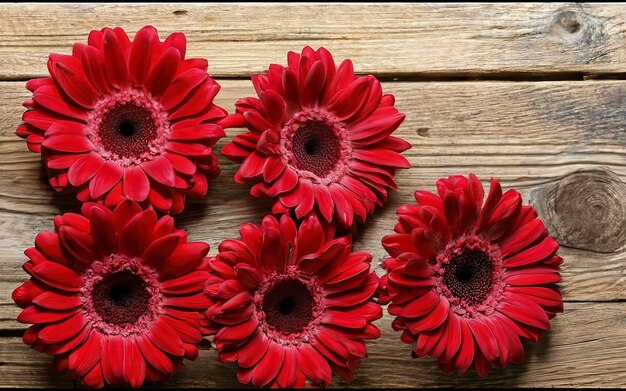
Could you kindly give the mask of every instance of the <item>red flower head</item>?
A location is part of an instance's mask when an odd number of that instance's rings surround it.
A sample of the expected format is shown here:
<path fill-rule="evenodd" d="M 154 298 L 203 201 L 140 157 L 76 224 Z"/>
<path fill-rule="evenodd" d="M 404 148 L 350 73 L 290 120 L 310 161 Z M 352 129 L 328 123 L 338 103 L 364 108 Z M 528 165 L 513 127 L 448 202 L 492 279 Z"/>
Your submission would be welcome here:
<path fill-rule="evenodd" d="M 315 216 L 304 219 L 298 230 L 290 218 L 284 214 L 279 222 L 273 216 L 266 216 L 260 227 L 246 222 L 240 226 L 241 240 L 225 240 L 219 247 L 220 253 L 210 261 L 213 276 L 207 280 L 205 290 L 211 302 L 206 314 L 208 322 L 205 333 L 213 336 L 220 360 L 230 362 L 238 360 L 238 378 L 243 383 L 251 383 L 257 386 L 303 387 L 307 378 L 316 385 L 325 386 L 331 382 L 331 370 L 345 379 L 353 379 L 352 371 L 359 367 L 361 358 L 366 357 L 365 339 L 377 339 L 381 332 L 371 323 L 382 316 L 381 306 L 370 300 L 378 287 L 378 276 L 370 271 L 371 255 L 364 252 L 351 252 L 351 236 L 333 239 L 334 228 L 323 229 Z"/>
<path fill-rule="evenodd" d="M 101 387 L 105 384 L 138 387 L 146 381 L 161 381 L 169 379 L 185 358 L 194 360 L 198 354 L 197 344 L 202 340 L 199 311 L 205 311 L 209 303 L 203 292 L 205 281 L 208 277 L 208 244 L 187 241 L 184 231 L 174 228 L 172 217 L 165 216 L 158 220 L 152 208 L 144 211 L 133 201 L 124 201 L 112 212 L 99 204 L 85 203 L 82 208 L 83 215 L 67 213 L 54 219 L 56 233 L 46 232 L 37 234 L 34 247 L 24 251 L 29 259 L 22 267 L 32 278 L 13 291 L 13 299 L 23 310 L 16 319 L 23 323 L 33 323 L 24 334 L 24 342 L 38 351 L 54 355 L 54 368 L 90 387 Z"/>
<path fill-rule="evenodd" d="M 469 179 L 458 175 L 437 181 L 438 196 L 424 191 L 415 191 L 416 205 L 405 205 L 398 208 L 399 222 L 395 227 L 396 233 L 385 236 L 381 242 L 391 256 L 382 263 L 388 274 L 380 279 L 387 293 L 381 297 L 381 302 L 390 302 L 388 312 L 397 317 L 391 325 L 397 330 L 403 330 L 402 341 L 415 344 L 413 357 L 428 355 L 437 358 L 441 369 L 448 374 L 458 368 L 458 375 L 464 372 L 473 364 L 479 375 L 486 376 L 491 366 L 502 367 L 510 363 L 522 363 L 524 356 L 521 338 L 537 341 L 542 332 L 549 328 L 549 320 L 562 310 L 562 298 L 556 283 L 562 280 L 558 272 L 562 259 L 556 255 L 558 245 L 548 232 L 532 207 L 521 205 L 521 196 L 516 190 L 509 190 L 503 194 L 498 180 L 492 179 L 489 194 L 483 205 L 484 190 L 477 177 L 470 173 Z"/>
<path fill-rule="evenodd" d="M 234 176 L 237 183 L 256 183 L 250 190 L 254 197 L 267 196 L 276 198 L 273 209 L 274 213 L 294 211 L 298 219 L 316 210 L 327 221 L 337 221 L 346 228 L 352 226 L 354 215 L 362 221 L 387 199 L 387 188 L 397 188 L 394 179 L 396 168 L 408 168 L 411 164 L 398 153 L 410 148 L 410 144 L 401 139 L 390 136 L 406 117 L 394 107 L 394 97 L 390 94 L 383 95 L 380 83 L 374 76 L 356 77 L 350 60 L 344 60 L 337 69 L 331 54 L 323 47 L 316 51 L 306 46 L 300 55 L 290 51 L 288 55 L 288 67 L 271 64 L 267 75 L 255 75 L 252 79 L 259 98 L 244 98 L 236 102 L 236 114 L 228 120 L 233 125 L 247 126 L 249 132 L 234 137 L 232 143 L 226 145 L 222 151 L 225 156 L 242 164 Z"/>
<path fill-rule="evenodd" d="M 112 207 L 127 199 L 150 204 L 163 212 L 178 213 L 184 209 L 185 195 L 204 196 L 207 191 L 207 181 L 219 175 L 216 157 L 210 149 L 225 132 L 216 122 L 228 113 L 211 102 L 221 87 L 206 74 L 208 63 L 202 59 L 185 59 L 186 41 L 183 33 L 173 33 L 161 43 L 154 27 L 146 26 L 137 33 L 132 43 L 122 28 L 108 29 L 90 32 L 87 45 L 75 43 L 72 55 L 51 54 L 47 64 L 51 77 L 30 80 L 26 85 L 34 97 L 23 105 L 29 109 L 23 115 L 24 123 L 17 130 L 17 135 L 26 139 L 31 152 L 40 152 L 54 190 L 72 189 L 82 203 L 92 199 Z"/>

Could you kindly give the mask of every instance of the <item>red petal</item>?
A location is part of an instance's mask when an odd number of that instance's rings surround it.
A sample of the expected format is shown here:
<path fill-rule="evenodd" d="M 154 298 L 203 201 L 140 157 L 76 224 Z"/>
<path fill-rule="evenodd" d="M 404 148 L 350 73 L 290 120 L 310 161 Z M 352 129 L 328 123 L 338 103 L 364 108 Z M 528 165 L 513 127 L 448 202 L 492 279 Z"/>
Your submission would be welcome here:
<path fill-rule="evenodd" d="M 349 312 L 345 312 L 329 309 L 325 311 L 322 321 L 326 324 L 332 324 L 337 326 L 349 328 L 358 329 L 365 327 L 366 323 L 366 319 L 353 315 Z"/>
<path fill-rule="evenodd" d="M 155 28 L 151 26 L 145 26 L 137 32 L 134 38 L 129 57 L 129 71 L 131 79 L 138 85 L 142 85 L 147 77 L 150 67 L 154 50 L 156 48 L 158 39 L 158 34 Z"/>
<path fill-rule="evenodd" d="M 509 348 L 509 337 L 507 336 L 507 332 L 503 329 L 501 324 L 497 321 L 495 317 L 485 317 L 484 319 L 485 323 L 489 328 L 494 336 L 498 346 L 499 356 L 499 362 L 502 367 L 508 363 L 508 358 L 510 353 Z"/>
<path fill-rule="evenodd" d="M 58 263 L 52 262 L 44 262 L 34 267 L 31 271 L 32 275 L 36 278 L 51 286 L 65 291 L 78 292 L 82 283 L 81 275 L 75 271 Z"/>
<path fill-rule="evenodd" d="M 83 70 L 87 78 L 96 89 L 105 94 L 110 93 L 110 84 L 105 69 L 105 63 L 103 55 L 101 51 L 91 46 L 84 47 L 82 54 L 82 62 Z"/>
<path fill-rule="evenodd" d="M 407 319 L 406 322 L 409 329 L 413 334 L 417 334 L 423 331 L 426 331 L 434 329 L 440 326 L 448 318 L 450 305 L 448 300 L 446 298 L 442 297 L 436 307 L 427 315 L 419 319 L 420 320 Z"/>
<path fill-rule="evenodd" d="M 160 100 L 164 110 L 169 111 L 183 101 L 190 93 L 193 89 L 205 81 L 208 76 L 205 70 L 196 68 L 192 68 L 179 74 L 167 87 Z"/>
<path fill-rule="evenodd" d="M 185 157 L 174 153 L 167 153 L 163 155 L 170 161 L 170 162 L 175 170 L 184 174 L 189 175 L 193 175 L 196 171 L 196 165 L 192 161 Z"/>
<path fill-rule="evenodd" d="M 521 203 L 522 199 L 520 194 L 516 190 L 510 189 L 504 193 L 502 197 L 487 220 L 478 232 L 483 233 L 484 240 L 489 241 L 496 241 L 502 237 L 502 236 L 510 226 L 517 218 L 521 209 Z"/>
<path fill-rule="evenodd" d="M 461 321 L 458 315 L 451 313 L 448 317 L 448 332 L 446 337 L 448 341 L 445 350 L 445 360 L 452 360 L 458 351 L 460 347 L 462 334 Z"/>
<path fill-rule="evenodd" d="M 314 190 L 314 186 L 310 181 L 305 179 L 299 182 L 299 190 L 301 198 L 301 202 L 297 205 L 295 209 L 296 217 L 299 219 L 308 214 L 313 210 L 314 206 L 315 195 Z"/>
<path fill-rule="evenodd" d="M 250 337 L 258 328 L 258 321 L 256 317 L 252 317 L 247 321 L 234 326 L 224 327 L 218 331 L 214 339 L 216 343 L 219 342 L 223 343 L 226 342 L 238 342 L 243 341 Z M 242 358 L 240 356 L 240 365 L 245 365 L 241 363 Z"/>
<path fill-rule="evenodd" d="M 208 156 L 212 153 L 210 148 L 204 145 L 196 143 L 170 141 L 165 144 L 167 150 L 184 156 L 197 157 Z"/>
<path fill-rule="evenodd" d="M 168 214 L 172 206 L 172 198 L 171 191 L 166 188 L 160 188 L 156 186 L 152 186 L 149 193 L 148 198 L 149 203 L 154 207 Z"/>
<path fill-rule="evenodd" d="M 55 76 L 55 80 L 63 90 L 73 101 L 86 108 L 91 110 L 93 107 L 93 103 L 99 98 L 100 94 L 92 88 L 91 84 L 88 83 L 82 72 L 78 72 L 80 68 L 74 69 L 62 62 L 49 59 L 49 69 L 53 68 L 51 73 Z"/>
<path fill-rule="evenodd" d="M 265 354 L 269 346 L 270 342 L 263 332 L 258 331 L 244 344 L 239 353 L 238 365 L 243 368 L 248 368 L 256 364 Z"/>
<path fill-rule="evenodd" d="M 165 40 L 163 44 L 163 48 L 174 47 L 179 51 L 181 60 L 184 59 L 186 51 L 186 38 L 184 34 L 179 32 L 176 32 L 169 35 Z M 206 68 L 203 69 L 206 70 Z"/>
<path fill-rule="evenodd" d="M 70 339 L 80 332 L 86 326 L 86 320 L 83 314 L 80 312 L 58 323 L 50 324 L 42 328 L 37 337 L 43 342 L 47 344 L 55 344 Z"/>
<path fill-rule="evenodd" d="M 459 352 L 457 356 L 456 355 L 455 365 L 458 369 L 458 373 L 459 375 L 465 372 L 469 368 L 472 363 L 474 359 L 474 347 L 475 343 L 473 339 L 471 331 L 468 324 L 465 320 L 461 320 L 460 324 L 461 332 L 461 344 L 459 348 Z"/>
<path fill-rule="evenodd" d="M 94 208 L 91 212 L 90 221 L 91 231 L 91 235 L 94 240 L 95 249 L 99 251 L 101 255 L 106 256 L 117 252 L 117 235 L 115 231 L 115 223 L 110 213 L 106 213 L 102 209 Z"/>
<path fill-rule="evenodd" d="M 89 184 L 89 188 L 90 196 L 95 199 L 99 198 L 113 188 L 121 179 L 124 173 L 124 169 L 114 163 L 107 161 L 101 167 L 96 174 L 91 180 Z"/>
<path fill-rule="evenodd" d="M 438 344 L 439 341 L 447 335 L 446 324 L 446 323 L 437 328 L 433 330 L 420 333 L 419 335 L 413 353 L 419 357 L 425 356 L 425 355 L 430 353 L 434 347 Z"/>
<path fill-rule="evenodd" d="M 544 226 L 544 225 L 540 219 L 535 219 L 524 225 L 516 231 L 511 233 L 500 245 L 500 250 L 503 258 L 511 256 L 528 247 L 539 240 L 544 236 L 548 234 Z"/>
<path fill-rule="evenodd" d="M 170 47 L 163 52 L 163 53 L 152 68 L 146 82 L 146 85 L 149 89 L 153 97 L 158 98 L 163 94 L 172 81 L 176 73 L 180 59 L 181 59 L 180 52 L 175 47 Z"/>
<path fill-rule="evenodd" d="M 425 316 L 431 312 L 439 303 L 440 299 L 440 295 L 433 289 L 431 289 L 425 294 L 408 303 L 406 303 L 401 311 L 398 315 L 404 317 L 415 318 Z"/>
<path fill-rule="evenodd" d="M 390 167 L 405 168 L 410 168 L 410 162 L 404 157 L 396 152 L 375 148 L 369 149 L 357 149 L 353 151 L 354 157 L 362 161 Z"/>
<path fill-rule="evenodd" d="M 57 94 L 59 93 L 55 91 L 48 94 L 40 93 L 35 94 L 33 97 L 34 102 L 51 111 L 71 118 L 75 120 L 81 120 L 86 122 L 87 118 L 86 111 L 81 107 L 66 102 Z"/>
<path fill-rule="evenodd" d="M 142 257 L 145 264 L 158 269 L 176 249 L 181 241 L 181 237 L 177 234 L 169 234 L 159 238 L 150 244 L 146 249 Z"/>
<path fill-rule="evenodd" d="M 204 270 L 199 270 L 174 279 L 161 282 L 162 292 L 169 295 L 189 295 L 197 293 L 204 289 L 204 283 L 210 276 L 209 272 Z"/>
<path fill-rule="evenodd" d="M 299 356 L 298 361 L 300 369 L 315 385 L 326 386 L 330 384 L 331 378 L 331 370 L 327 361 L 323 358 L 319 352 L 309 345 L 303 344 L 297 348 Z"/>
<path fill-rule="evenodd" d="M 210 249 L 209 245 L 203 242 L 188 242 L 190 243 L 181 244 L 167 259 L 158 270 L 160 274 L 169 278 L 173 278 L 184 274 L 196 266 L 201 262 L 202 258 L 206 256 Z"/>
<path fill-rule="evenodd" d="M 186 321 L 181 320 L 168 316 L 166 311 L 166 315 L 162 318 L 172 329 L 176 331 L 177 335 L 181 338 L 183 342 L 192 343 L 198 343 L 202 340 L 202 336 L 198 328 L 199 327 L 194 327 Z"/>
<path fill-rule="evenodd" d="M 371 87 L 373 79 L 373 76 L 366 76 L 360 78 L 353 82 L 344 89 L 336 94 L 328 103 L 328 107 L 340 120 L 347 121 L 357 116 L 360 110 L 366 102 L 369 95 L 369 91 Z"/>
<path fill-rule="evenodd" d="M 182 118 L 198 115 L 212 107 L 215 108 L 212 104 L 213 97 L 217 94 L 220 89 L 219 85 L 206 82 L 201 85 L 187 97 L 185 104 L 180 105 L 169 117 L 170 121 L 178 120 Z"/>
<path fill-rule="evenodd" d="M 124 367 L 124 377 L 129 385 L 133 388 L 139 388 L 144 382 L 146 374 L 146 363 L 142 354 L 136 342 L 132 339 L 127 339 L 125 344 Z"/>
<path fill-rule="evenodd" d="M 293 190 L 298 183 L 298 176 L 295 171 L 288 166 L 286 166 L 282 173 L 276 181 L 271 187 L 271 191 L 267 195 L 274 196 L 279 195 Z M 281 201 L 282 199 L 285 197 L 281 197 Z"/>
<path fill-rule="evenodd" d="M 51 169 L 65 170 L 72 166 L 71 165 L 86 155 L 74 154 L 72 155 L 56 155 L 49 158 L 46 162 L 47 167 Z"/>
<path fill-rule="evenodd" d="M 71 295 L 59 293 L 51 291 L 46 291 L 38 295 L 33 299 L 32 298 L 32 302 L 44 308 L 52 310 L 68 310 L 82 305 L 82 301 L 79 295 Z"/>
<path fill-rule="evenodd" d="M 284 356 L 284 350 L 283 346 L 276 343 L 270 343 L 268 350 L 254 368 L 252 375 L 252 383 L 256 386 L 264 386 L 271 382 L 276 376 L 281 368 Z"/>
<path fill-rule="evenodd" d="M 150 243 L 152 242 L 152 236 L 151 234 L 156 224 L 156 213 L 152 210 L 145 210 L 132 217 L 120 233 L 119 242 L 119 252 L 130 257 L 141 257 Z"/>
<path fill-rule="evenodd" d="M 151 325 L 151 328 L 147 335 L 150 340 L 157 346 L 165 352 L 175 356 L 182 356 L 184 353 L 184 348 L 180 339 L 176 331 L 166 324 L 163 320 L 159 319 Z"/>
<path fill-rule="evenodd" d="M 317 218 L 307 218 L 301 223 L 297 233 L 295 244 L 297 251 L 297 258 L 300 259 L 309 254 L 316 252 L 324 243 L 325 239 L 323 230 Z"/>
<path fill-rule="evenodd" d="M 45 139 L 42 143 L 43 146 L 50 149 L 62 152 L 88 152 L 92 150 L 92 145 L 85 136 L 81 136 L 66 134 L 59 134 L 57 135 L 51 136 Z"/>
<path fill-rule="evenodd" d="M 175 174 L 172 165 L 168 159 L 164 158 L 158 158 L 153 160 L 142 163 L 140 166 L 149 176 L 158 182 L 163 184 L 167 186 L 175 186 Z"/>
<path fill-rule="evenodd" d="M 79 376 L 84 376 L 88 372 L 101 360 L 103 348 L 103 336 L 97 331 L 92 331 L 87 338 L 87 341 L 69 354 L 68 368 L 71 373 L 75 373 Z"/>
<path fill-rule="evenodd" d="M 171 359 L 161 350 L 157 348 L 153 342 L 145 336 L 136 336 L 135 340 L 147 362 L 160 372 L 168 376 L 173 373 L 174 369 Z"/>
<path fill-rule="evenodd" d="M 58 355 L 62 355 L 73 350 L 79 346 L 85 343 L 91 331 L 91 327 L 82 327 L 74 336 L 68 339 L 58 343 L 47 346 L 45 351 L 47 354 Z M 64 355 L 65 359 L 69 361 L 69 355 Z M 85 326 L 85 323 L 82 324 Z"/>
<path fill-rule="evenodd" d="M 105 66 L 109 79 L 113 85 L 121 89 L 127 84 L 128 75 L 128 71 L 124 53 L 122 49 L 122 44 L 119 40 L 114 31 L 110 29 L 105 30 L 103 44 Z"/>
<path fill-rule="evenodd" d="M 335 205 L 336 216 L 340 224 L 346 227 L 352 226 L 354 216 L 353 214 L 353 210 L 350 204 L 346 199 L 343 193 L 342 187 L 333 182 L 328 188 Z"/>
<path fill-rule="evenodd" d="M 175 296 L 167 297 L 164 301 L 165 305 L 172 307 L 175 307 L 187 310 L 206 310 L 211 304 L 211 302 L 207 295 L 201 292 L 194 295 L 184 296 Z"/>
<path fill-rule="evenodd" d="M 42 294 L 48 291 L 49 288 L 35 279 L 29 279 L 17 288 L 12 292 L 12 298 L 15 302 L 20 308 L 25 308 L 31 305 L 33 299 Z"/>
<path fill-rule="evenodd" d="M 285 351 L 284 355 L 281 370 L 278 376 L 277 380 L 279 387 L 286 388 L 293 387 L 298 372 L 297 349 L 289 346 L 282 347 Z"/>
<path fill-rule="evenodd" d="M 334 293 L 327 295 L 325 300 L 326 306 L 331 307 L 335 306 L 340 307 L 347 307 L 360 304 L 368 300 L 372 297 L 378 286 L 378 278 L 374 271 L 369 275 L 367 283 L 362 284 L 360 287 L 344 292 Z"/>
<path fill-rule="evenodd" d="M 268 89 L 261 92 L 259 96 L 267 113 L 268 118 L 274 125 L 282 126 L 284 120 L 285 112 L 285 103 L 281 95 L 276 91 L 272 89 Z"/>
<path fill-rule="evenodd" d="M 158 220 L 153 231 L 153 236 L 155 240 L 173 232 L 175 227 L 174 226 L 174 221 L 172 217 L 168 215 L 165 215 Z"/>
<path fill-rule="evenodd" d="M 515 295 L 514 299 L 504 300 L 495 308 L 500 312 L 512 319 L 524 324 L 543 330 L 547 330 L 549 327 L 549 320 L 544 310 L 540 306 L 528 299 L 527 299 L 520 295 Z"/>
<path fill-rule="evenodd" d="M 117 232 L 121 232 L 129 221 L 136 215 L 142 211 L 138 204 L 130 200 L 125 200 L 127 201 L 122 202 L 119 206 L 115 208 L 114 214 L 116 230 Z"/>
<path fill-rule="evenodd" d="M 139 202 L 144 201 L 148 196 L 150 188 L 150 182 L 143 170 L 137 166 L 130 166 L 125 169 L 123 183 L 123 190 L 124 194 L 134 201 Z"/>
<path fill-rule="evenodd" d="M 528 248 L 504 260 L 504 266 L 508 268 L 528 265 L 532 263 L 538 262 L 556 253 L 559 247 L 558 243 L 552 237 L 545 237 L 543 241 L 536 245 Z"/>
<path fill-rule="evenodd" d="M 495 361 L 498 358 L 499 354 L 498 344 L 495 337 L 488 326 L 480 320 L 475 320 L 469 319 L 467 322 L 473 335 L 475 340 L 480 348 L 486 359 L 491 362 Z"/>
<path fill-rule="evenodd" d="M 302 82 L 300 86 L 300 102 L 302 107 L 312 107 L 318 104 L 317 103 L 324 86 L 326 74 L 324 64 L 320 61 L 316 61 L 311 67 L 306 77 Z"/>
<path fill-rule="evenodd" d="M 548 267 L 525 267 L 527 268 L 513 269 L 508 269 L 505 273 L 505 282 L 511 285 L 517 286 L 538 285 L 557 283 L 561 281 L 561 275 L 553 269 Z"/>

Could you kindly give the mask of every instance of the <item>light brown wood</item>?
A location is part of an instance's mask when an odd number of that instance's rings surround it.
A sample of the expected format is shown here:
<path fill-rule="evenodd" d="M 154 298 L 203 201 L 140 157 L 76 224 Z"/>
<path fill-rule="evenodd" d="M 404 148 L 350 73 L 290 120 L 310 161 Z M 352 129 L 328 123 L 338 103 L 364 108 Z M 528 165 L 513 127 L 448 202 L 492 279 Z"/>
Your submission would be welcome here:
<path fill-rule="evenodd" d="M 622 5 L 557 3 L 511 4 L 195 4 L 0 4 L 0 387 L 73 387 L 72 383 L 46 369 L 52 358 L 29 349 L 20 339 L 25 326 L 14 320 L 19 312 L 10 293 L 28 277 L 20 268 L 37 232 L 53 229 L 52 218 L 57 214 L 80 209 L 73 195 L 53 193 L 38 156 L 27 151 L 25 142 L 14 134 L 24 109 L 20 104 L 31 96 L 24 86 L 26 78 L 47 75 L 46 63 L 49 52 L 70 53 L 73 42 L 85 42 L 88 31 L 106 26 L 122 26 L 131 34 L 148 23 L 157 27 L 162 37 L 177 30 L 187 33 L 188 55 L 209 59 L 209 73 L 223 86 L 216 101 L 232 113 L 236 98 L 255 95 L 248 75 L 264 71 L 269 63 L 285 63 L 287 50 L 300 50 L 304 45 L 325 46 L 339 59 L 351 58 L 358 73 L 373 73 L 384 79 L 383 90 L 396 96 L 396 106 L 408 116 L 395 135 L 412 142 L 413 148 L 405 153 L 413 168 L 397 172 L 398 191 L 391 192 L 388 203 L 356 228 L 354 250 L 372 252 L 377 273 L 386 254 L 379 240 L 393 229 L 398 205 L 413 202 L 414 189 L 435 190 L 435 180 L 446 175 L 476 173 L 486 187 L 491 176 L 499 178 L 503 187 L 520 189 L 525 203 L 533 205 L 561 246 L 559 253 L 564 259 L 561 287 L 566 308 L 538 344 L 528 344 L 525 364 L 494 371 L 484 380 L 472 373 L 453 379 L 440 373 L 433 359 L 410 359 L 410 346 L 401 343 L 388 315 L 376 322 L 383 331 L 380 339 L 369 344 L 369 356 L 351 384 L 334 378 L 332 387 L 626 387 L 626 277 L 626 111 L 624 107 L 626 80 L 592 80 L 623 77 L 626 71 L 626 9 Z M 252 199 L 247 188 L 232 181 L 237 166 L 218 154 L 222 175 L 210 184 L 207 198 L 189 201 L 183 214 L 174 217 L 178 226 L 186 229 L 190 239 L 209 242 L 212 256 L 223 239 L 238 236 L 238 225 L 245 221 L 259 223 L 272 204 L 266 199 Z M 234 365 L 216 362 L 215 351 L 203 350 L 198 358 L 161 387 L 238 387 Z M 217 151 L 242 129 L 230 129 L 216 147 Z"/>
<path fill-rule="evenodd" d="M 200 56 L 209 59 L 211 74 L 219 76 L 239 76 L 264 71 L 270 63 L 285 63 L 287 50 L 299 51 L 306 45 L 325 46 L 339 58 L 352 58 L 356 71 L 395 77 L 457 77 L 470 76 L 495 77 L 535 77 L 539 74 L 568 73 L 580 78 L 582 73 L 620 73 L 626 71 L 625 26 L 626 9 L 621 5 L 560 3 L 468 4 L 316 4 L 126 4 L 122 5 L 106 4 L 4 4 L 0 5 L 0 77 L 17 79 L 45 74 L 47 58 L 50 52 L 70 53 L 73 42 L 85 42 L 89 31 L 107 26 L 125 28 L 131 35 L 144 25 L 153 24 L 163 35 L 182 30 L 187 35 L 189 56 Z"/>
<path fill-rule="evenodd" d="M 430 358 L 414 359 L 410 357 L 411 346 L 400 341 L 398 334 L 389 327 L 392 318 L 387 315 L 375 323 L 382 329 L 382 338 L 367 344 L 369 356 L 356 372 L 355 381 L 346 382 L 335 376 L 330 388 L 457 387 L 500 387 L 504 384 L 510 387 L 618 387 L 626 384 L 626 373 L 624 369 L 624 352 L 626 348 L 626 329 L 623 325 L 626 309 L 626 303 L 567 303 L 564 313 L 553 320 L 551 330 L 546 333 L 538 343 L 525 343 L 526 358 L 523 364 L 493 371 L 485 378 L 480 378 L 474 372 L 458 377 L 449 377 L 439 372 L 436 361 Z M 45 367 L 51 363 L 51 357 L 37 352 L 24 345 L 18 337 L 0 338 L 0 378 L 3 386 L 56 387 L 72 388 L 72 383 L 62 375 L 49 372 Z M 215 350 L 202 350 L 197 360 L 192 362 L 186 361 L 184 367 L 167 383 L 160 386 L 183 388 L 212 387 L 226 388 L 241 387 L 236 380 L 236 366 L 217 362 Z"/>

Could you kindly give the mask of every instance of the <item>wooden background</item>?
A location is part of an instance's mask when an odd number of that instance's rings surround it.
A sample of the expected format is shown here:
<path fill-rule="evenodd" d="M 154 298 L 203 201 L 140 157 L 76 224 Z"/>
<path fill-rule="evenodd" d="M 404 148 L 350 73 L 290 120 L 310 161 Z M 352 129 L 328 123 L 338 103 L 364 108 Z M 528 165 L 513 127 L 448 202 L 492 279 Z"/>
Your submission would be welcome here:
<path fill-rule="evenodd" d="M 270 63 L 286 63 L 287 50 L 300 51 L 304 45 L 325 46 L 339 59 L 351 58 L 358 74 L 374 74 L 382 80 L 384 92 L 395 94 L 398 108 L 408 116 L 396 134 L 414 144 L 405 154 L 414 166 L 397 174 L 400 189 L 358 230 L 354 249 L 372 252 L 376 266 L 386 256 L 379 239 L 392 230 L 398 205 L 411 202 L 414 189 L 435 190 L 434 183 L 442 175 L 476 173 L 486 186 L 491 175 L 501 179 L 504 188 L 516 187 L 537 210 L 561 245 L 565 311 L 552 322 L 552 329 L 536 344 L 526 344 L 525 364 L 494 371 L 482 380 L 472 373 L 451 378 L 439 373 L 434 359 L 410 359 L 410 349 L 390 327 L 389 315 L 378 321 L 383 336 L 368 345 L 369 356 L 351 384 L 334 377 L 331 387 L 478 387 L 557 386 L 626 387 L 626 9 L 625 5 L 553 4 L 422 4 L 366 5 L 352 4 L 231 4 L 90 5 L 86 4 L 0 4 L 0 387 L 73 387 L 72 383 L 46 369 L 52 358 L 29 349 L 20 339 L 26 326 L 14 321 L 19 311 L 11 299 L 11 292 L 28 277 L 21 269 L 24 249 L 32 246 L 37 231 L 53 230 L 52 218 L 60 213 L 79 209 L 73 196 L 53 194 L 39 160 L 13 132 L 21 122 L 22 102 L 30 96 L 24 85 L 29 78 L 47 75 L 46 62 L 50 52 L 69 53 L 74 42 L 86 42 L 88 31 L 106 26 L 125 28 L 131 35 L 146 23 L 154 25 L 162 36 L 180 30 L 188 36 L 188 56 L 208 58 L 210 73 L 223 87 L 216 101 L 232 112 L 235 99 L 254 94 L 249 75 L 264 71 Z M 219 155 L 222 176 L 211 183 L 207 198 L 188 204 L 186 211 L 175 220 L 188 231 L 191 240 L 208 241 L 213 255 L 222 239 L 238 236 L 237 226 L 243 221 L 259 222 L 271 205 L 265 200 L 252 200 L 246 187 L 233 184 L 234 165 Z M 234 365 L 217 363 L 214 351 L 205 349 L 170 381 L 156 387 L 238 387 Z M 240 130 L 230 130 L 218 145 L 219 149 Z"/>

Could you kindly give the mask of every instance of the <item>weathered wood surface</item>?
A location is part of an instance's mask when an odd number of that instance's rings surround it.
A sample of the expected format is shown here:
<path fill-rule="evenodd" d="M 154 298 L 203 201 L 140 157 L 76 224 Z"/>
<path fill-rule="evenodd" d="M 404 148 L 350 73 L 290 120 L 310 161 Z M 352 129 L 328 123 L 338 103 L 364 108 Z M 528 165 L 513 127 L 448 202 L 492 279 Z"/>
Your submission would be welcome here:
<path fill-rule="evenodd" d="M 357 372 L 355 380 L 349 383 L 335 378 L 330 388 L 449 387 L 594 387 L 614 387 L 626 384 L 626 373 L 623 369 L 623 353 L 626 347 L 626 307 L 620 303 L 566 303 L 564 314 L 553 321 L 551 328 L 538 343 L 525 344 L 526 356 L 524 364 L 494 371 L 481 380 L 474 372 L 451 378 L 439 372 L 435 359 L 410 359 L 410 346 L 399 342 L 399 335 L 390 328 L 391 319 L 388 315 L 378 322 L 383 332 L 380 339 L 367 343 L 369 356 Z M 0 338 L 0 361 L 4 364 L 1 370 L 3 386 L 19 387 L 24 385 L 24 379 L 28 378 L 28 386 L 72 388 L 72 383 L 66 380 L 64 375 L 46 371 L 42 368 L 50 364 L 49 356 L 41 354 L 27 347 L 18 337 Z M 144 388 L 160 387 L 194 388 L 198 387 L 245 388 L 236 381 L 236 365 L 219 363 L 214 350 L 202 350 L 197 360 L 193 362 L 186 361 L 183 368 L 166 384 L 148 385 Z"/>
<path fill-rule="evenodd" d="M 384 76 L 383 90 L 395 94 L 398 108 L 408 116 L 396 134 L 414 145 L 405 154 L 414 167 L 397 172 L 399 190 L 356 232 L 355 249 L 372 252 L 376 266 L 386 256 L 379 239 L 392 230 L 398 205 L 411 202 L 414 189 L 434 190 L 437 177 L 475 172 L 487 187 L 490 175 L 501 179 L 503 187 L 520 189 L 526 202 L 534 206 L 562 247 L 565 312 L 554 320 L 552 330 L 537 344 L 528 344 L 525 364 L 493 372 L 484 380 L 472 374 L 453 379 L 439 373 L 432 359 L 411 360 L 409 348 L 390 327 L 390 316 L 376 322 L 383 331 L 382 338 L 370 344 L 369 355 L 352 384 L 334 379 L 333 387 L 569 386 L 626 387 L 626 80 L 581 80 L 587 78 L 619 78 L 626 69 L 626 50 L 623 45 L 626 7 L 602 4 L 496 4 L 452 5 L 436 4 L 354 5 L 262 4 L 228 5 L 173 4 L 141 5 L 0 4 L 0 387 L 72 387 L 72 383 L 45 370 L 51 357 L 30 350 L 19 338 L 25 327 L 14 320 L 20 310 L 11 302 L 11 291 L 28 277 L 21 269 L 24 249 L 32 246 L 37 231 L 52 230 L 53 215 L 79 209 L 73 196 L 55 194 L 48 184 L 38 156 L 27 151 L 26 146 L 14 133 L 23 111 L 22 102 L 30 96 L 22 81 L 8 81 L 46 74 L 45 60 L 50 52 L 69 52 L 74 41 L 84 41 L 89 30 L 117 24 L 132 31 L 151 22 L 163 34 L 181 30 L 187 34 L 189 55 L 209 58 L 211 75 L 240 78 L 218 79 L 222 87 L 216 101 L 231 112 L 235 99 L 254 94 L 247 75 L 261 71 L 271 62 L 285 63 L 286 50 L 299 50 L 303 45 L 326 46 L 340 58 L 350 56 L 359 72 Z M 222 239 L 238 236 L 237 227 L 243 221 L 259 222 L 270 207 L 269 201 L 251 199 L 247 187 L 232 183 L 236 166 L 219 155 L 222 176 L 211 182 L 207 198 L 189 203 L 184 214 L 175 217 L 178 225 L 186 229 L 191 240 L 208 241 L 213 255 Z M 205 351 L 163 387 L 238 387 L 234 366 L 218 363 L 213 351 Z M 469 76 L 498 79 L 490 81 L 441 81 Z M 217 146 L 218 150 L 240 130 L 230 129 Z"/>
<path fill-rule="evenodd" d="M 164 35 L 178 30 L 187 33 L 189 44 L 188 55 L 208 58 L 211 72 L 217 76 L 238 76 L 263 71 L 269 62 L 285 61 L 287 50 L 300 50 L 304 45 L 325 46 L 334 53 L 352 59 L 358 72 L 383 74 L 387 76 L 450 76 L 521 73 L 528 76 L 544 73 L 625 73 L 626 50 L 624 46 L 626 9 L 623 5 L 558 3 L 512 4 L 368 4 L 297 4 L 161 4 L 157 7 L 146 4 L 127 4 L 122 7 L 112 4 L 64 4 L 50 5 L 0 4 L 0 77 L 13 79 L 45 74 L 47 57 L 50 52 L 68 52 L 74 42 L 85 42 L 88 31 L 106 26 L 121 26 L 131 33 L 147 24 L 152 24 Z"/>

